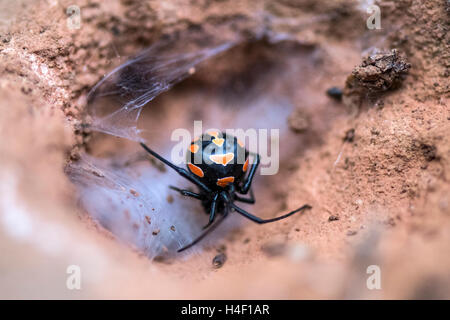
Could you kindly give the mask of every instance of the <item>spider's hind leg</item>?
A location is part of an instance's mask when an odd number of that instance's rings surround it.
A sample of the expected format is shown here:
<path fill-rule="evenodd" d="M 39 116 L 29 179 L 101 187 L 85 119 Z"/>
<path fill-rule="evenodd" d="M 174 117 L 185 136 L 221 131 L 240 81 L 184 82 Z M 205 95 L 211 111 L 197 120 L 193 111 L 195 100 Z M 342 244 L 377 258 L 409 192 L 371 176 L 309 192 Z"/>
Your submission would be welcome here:
<path fill-rule="evenodd" d="M 241 186 L 238 188 L 238 192 L 242 194 L 247 194 L 250 189 L 251 189 L 251 185 L 257 169 L 260 163 L 260 159 L 261 159 L 260 155 L 256 153 L 252 153 L 255 157 L 255 161 L 252 165 L 248 175 Z"/>
<path fill-rule="evenodd" d="M 311 206 L 306 204 L 299 208 L 281 216 L 269 219 L 263 219 L 256 216 L 237 206 L 232 203 L 230 203 L 231 207 L 235 209 L 238 213 L 242 215 L 248 219 L 255 222 L 259 224 L 263 224 L 278 221 L 286 218 L 296 213 L 307 209 L 311 209 L 312 207 Z"/>

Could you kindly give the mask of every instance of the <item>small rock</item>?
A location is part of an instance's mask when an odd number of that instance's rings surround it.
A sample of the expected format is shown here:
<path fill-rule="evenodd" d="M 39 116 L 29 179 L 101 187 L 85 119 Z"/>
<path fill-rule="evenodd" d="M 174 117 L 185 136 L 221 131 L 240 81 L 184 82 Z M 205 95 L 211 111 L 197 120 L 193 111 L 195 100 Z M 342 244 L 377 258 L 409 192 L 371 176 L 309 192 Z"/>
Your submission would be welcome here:
<path fill-rule="evenodd" d="M 223 252 L 221 252 L 214 257 L 212 261 L 213 267 L 217 269 L 222 267 L 226 261 L 227 259 L 227 257 L 225 253 Z"/>
<path fill-rule="evenodd" d="M 352 142 L 354 141 L 355 133 L 355 129 L 353 128 L 348 130 L 347 130 L 345 134 L 345 136 L 343 140 L 346 142 Z"/>
<path fill-rule="evenodd" d="M 374 97 L 378 96 L 389 90 L 398 88 L 408 72 L 411 66 L 401 54 L 395 49 L 387 51 L 381 50 L 364 58 L 361 64 L 353 69 L 352 74 L 348 76 L 343 93 L 343 103 L 352 108 L 359 108 L 364 100 L 369 96 Z"/>
<path fill-rule="evenodd" d="M 326 92 L 327 95 L 332 98 L 339 101 L 342 100 L 343 91 L 340 88 L 336 87 L 330 87 Z"/>

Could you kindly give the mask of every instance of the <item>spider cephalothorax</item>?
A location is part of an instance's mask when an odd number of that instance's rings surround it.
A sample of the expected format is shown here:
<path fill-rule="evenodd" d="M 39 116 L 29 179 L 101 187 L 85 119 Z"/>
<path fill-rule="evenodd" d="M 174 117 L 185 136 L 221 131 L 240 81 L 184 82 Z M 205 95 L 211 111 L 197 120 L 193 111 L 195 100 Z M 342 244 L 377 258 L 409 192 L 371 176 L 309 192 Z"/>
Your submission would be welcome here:
<path fill-rule="evenodd" d="M 190 144 L 187 156 L 187 170 L 177 166 L 162 157 L 141 142 L 144 149 L 200 188 L 198 194 L 189 190 L 184 190 L 171 186 L 172 189 L 186 196 L 201 200 L 206 213 L 209 214 L 209 221 L 203 229 L 209 228 L 190 244 L 178 250 L 180 252 L 194 245 L 215 228 L 228 214 L 232 210 L 259 224 L 272 222 L 286 218 L 295 213 L 312 207 L 305 205 L 284 215 L 270 219 L 262 219 L 250 213 L 235 205 L 235 201 L 253 204 L 255 201 L 251 186 L 255 173 L 260 161 L 260 155 L 250 153 L 245 147 L 243 143 L 235 137 L 221 132 L 209 131 L 196 139 Z M 213 225 L 216 215 L 221 215 L 221 219 Z M 253 155 L 254 161 L 250 166 L 250 155 Z M 245 195 L 250 192 L 249 198 L 239 196 L 238 194 Z"/>

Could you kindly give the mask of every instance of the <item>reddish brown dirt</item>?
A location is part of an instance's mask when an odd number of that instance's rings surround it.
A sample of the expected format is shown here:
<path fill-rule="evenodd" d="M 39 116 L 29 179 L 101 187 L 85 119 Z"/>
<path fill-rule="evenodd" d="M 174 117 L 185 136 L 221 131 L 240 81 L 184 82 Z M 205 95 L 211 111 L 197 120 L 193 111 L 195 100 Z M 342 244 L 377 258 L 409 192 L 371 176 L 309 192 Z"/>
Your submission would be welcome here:
<path fill-rule="evenodd" d="M 232 6 L 226 1 L 78 1 L 82 14 L 82 29 L 68 30 L 65 12 L 71 1 L 6 1 L 0 1 L 1 22 L 0 37 L 0 166 L 1 199 L 0 246 L 4 258 L 0 260 L 0 297 L 5 298 L 424 298 L 450 298 L 450 109 L 448 105 L 448 39 L 448 5 L 443 1 L 380 1 L 383 31 L 366 30 L 366 13 L 354 7 L 351 1 L 242 1 Z M 274 32 L 285 32 L 302 43 L 292 51 L 292 42 L 279 47 L 262 42 L 238 48 L 204 65 L 205 70 L 154 102 L 157 111 L 169 105 L 175 113 L 178 105 L 194 105 L 197 88 L 228 89 L 226 81 L 220 81 L 209 75 L 219 74 L 228 79 L 248 73 L 246 67 L 249 61 L 276 62 L 279 55 L 296 67 L 289 77 L 290 85 L 280 85 L 283 78 L 277 63 L 269 76 L 276 80 L 253 92 L 257 95 L 270 87 L 294 98 L 294 109 L 285 127 L 302 127 L 286 134 L 286 141 L 296 145 L 285 156 L 278 175 L 258 178 L 256 189 L 258 204 L 252 209 L 267 217 L 306 202 L 314 206 L 311 211 L 283 222 L 264 226 L 243 223 L 220 239 L 188 258 L 163 263 L 152 261 L 118 241 L 114 236 L 89 219 L 78 206 L 74 187 L 64 172 L 66 165 L 85 150 L 98 154 L 134 144 L 122 140 L 92 134 L 80 127 L 86 106 L 86 93 L 107 72 L 164 35 L 189 28 L 209 28 L 230 23 L 230 33 L 251 34 L 262 24 L 256 13 L 263 10 L 280 22 L 271 25 Z M 411 66 L 397 87 L 373 95 L 364 90 L 356 107 L 347 90 L 342 103 L 324 94 L 332 86 L 343 87 L 354 69 L 363 62 L 362 50 L 380 46 L 387 50 L 396 49 Z M 80 265 L 83 273 L 82 291 L 66 290 L 66 267 L 72 264 Z M 366 268 L 377 264 L 381 269 L 382 290 L 368 290 Z M 163 126 L 182 122 L 183 116 L 167 112 Z M 268 78 L 264 73 L 241 81 L 245 84 Z M 147 111 L 142 125 L 158 122 Z M 219 252 L 225 252 L 226 260 L 212 261 Z M 239 87 L 230 91 L 239 96 Z M 282 185 L 274 194 L 273 185 Z M 202 101 L 214 101 L 214 95 Z"/>

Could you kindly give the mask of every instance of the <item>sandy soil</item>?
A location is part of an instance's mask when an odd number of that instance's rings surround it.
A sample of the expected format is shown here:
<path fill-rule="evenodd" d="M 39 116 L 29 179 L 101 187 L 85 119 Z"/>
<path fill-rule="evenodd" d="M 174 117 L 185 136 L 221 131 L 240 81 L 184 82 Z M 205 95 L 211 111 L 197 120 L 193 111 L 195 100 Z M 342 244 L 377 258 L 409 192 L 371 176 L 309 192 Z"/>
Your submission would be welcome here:
<path fill-rule="evenodd" d="M 0 1 L 0 210 L 1 214 L 0 233 L 0 298 L 248 298 L 450 298 L 450 137 L 448 20 L 450 9 L 446 1 L 380 1 L 382 30 L 367 30 L 366 2 L 313 0 L 243 1 L 231 6 L 229 1 L 78 1 L 82 18 L 80 29 L 68 29 L 66 11 L 71 1 L 4 1 Z M 250 39 L 200 66 L 194 75 L 154 100 L 142 115 L 138 126 L 149 129 L 144 136 L 155 148 L 167 151 L 171 130 L 178 127 L 192 128 L 192 119 L 203 119 L 207 125 L 276 128 L 281 129 L 280 172 L 273 176 L 258 176 L 255 182 L 256 205 L 244 207 L 267 218 L 308 202 L 314 209 L 282 222 L 260 226 L 231 216 L 229 224 L 192 253 L 168 259 L 149 259 L 137 245 L 120 241 L 117 231 L 105 229 L 80 203 L 79 186 L 73 183 L 68 168 L 79 162 L 84 153 L 108 159 L 138 157 L 129 167 L 132 172 L 154 166 L 134 142 L 90 131 L 86 94 L 106 73 L 140 51 L 170 35 L 189 30 L 213 32 L 224 27 L 229 36 Z M 183 220 L 193 214 L 192 224 L 204 218 L 190 201 L 162 190 L 162 197 L 172 194 L 171 211 L 186 210 Z M 82 272 L 82 290 L 67 290 L 68 265 L 80 265 Z M 367 289 L 368 267 L 374 265 L 381 269 L 381 290 Z M 162 171 L 160 179 L 149 182 L 164 189 L 174 176 Z M 331 98 L 325 92 L 333 86 L 343 90 L 343 99 Z M 284 37 L 275 43 L 270 36 Z M 378 48 L 383 54 L 373 55 Z"/>

